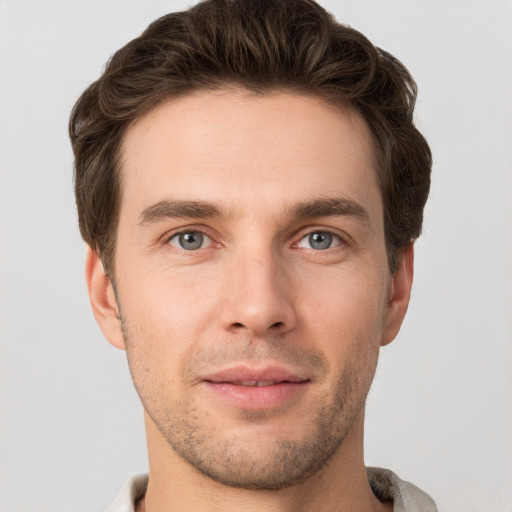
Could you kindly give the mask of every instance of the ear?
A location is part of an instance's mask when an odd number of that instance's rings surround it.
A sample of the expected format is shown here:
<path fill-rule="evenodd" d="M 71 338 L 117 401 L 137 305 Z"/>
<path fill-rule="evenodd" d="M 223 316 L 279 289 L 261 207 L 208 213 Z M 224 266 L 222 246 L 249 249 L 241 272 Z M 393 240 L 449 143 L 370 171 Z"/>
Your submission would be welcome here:
<path fill-rule="evenodd" d="M 91 304 L 94 316 L 102 332 L 109 342 L 115 347 L 124 350 L 125 348 L 120 319 L 119 310 L 111 281 L 105 273 L 102 262 L 95 251 L 88 247 L 86 259 L 86 280 Z"/>
<path fill-rule="evenodd" d="M 381 345 L 383 346 L 389 344 L 397 336 L 408 308 L 413 278 L 414 268 L 414 251 L 412 240 L 407 247 L 403 249 L 400 255 L 396 272 L 392 275 L 389 293 L 389 299 L 385 318 L 383 334 Z"/>

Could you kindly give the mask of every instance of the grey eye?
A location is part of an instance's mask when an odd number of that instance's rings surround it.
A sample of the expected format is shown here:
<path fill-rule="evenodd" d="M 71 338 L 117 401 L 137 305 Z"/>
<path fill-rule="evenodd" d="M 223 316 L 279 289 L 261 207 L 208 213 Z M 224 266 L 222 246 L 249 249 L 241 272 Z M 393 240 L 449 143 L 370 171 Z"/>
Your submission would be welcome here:
<path fill-rule="evenodd" d="M 203 248 L 207 246 L 212 241 L 209 237 L 203 233 L 199 231 L 190 231 L 176 234 L 170 238 L 168 243 L 173 246 L 182 249 L 186 250 L 191 251 Z"/>
<path fill-rule="evenodd" d="M 321 250 L 329 248 L 331 245 L 333 237 L 330 233 L 322 232 L 317 232 L 309 235 L 309 240 L 310 246 L 314 249 Z"/>
<path fill-rule="evenodd" d="M 325 250 L 340 244 L 342 242 L 338 236 L 326 231 L 317 231 L 311 233 L 307 235 L 299 242 L 298 246 L 303 248 L 307 248 L 317 250 Z"/>

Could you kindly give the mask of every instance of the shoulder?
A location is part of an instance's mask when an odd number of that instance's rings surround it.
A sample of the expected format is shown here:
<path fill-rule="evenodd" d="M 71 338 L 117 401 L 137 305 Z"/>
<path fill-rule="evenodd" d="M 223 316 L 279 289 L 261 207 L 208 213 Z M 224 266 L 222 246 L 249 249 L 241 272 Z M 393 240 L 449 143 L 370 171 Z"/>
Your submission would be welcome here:
<path fill-rule="evenodd" d="M 375 495 L 382 501 L 389 500 L 393 501 L 393 512 L 437 512 L 437 508 L 431 497 L 423 491 L 411 483 L 400 479 L 396 474 L 391 471 L 382 468 L 368 467 L 367 472 L 369 483 Z"/>
<path fill-rule="evenodd" d="M 143 497 L 146 491 L 148 483 L 148 474 L 136 474 L 126 481 L 116 499 L 105 512 L 134 512 L 136 502 Z"/>

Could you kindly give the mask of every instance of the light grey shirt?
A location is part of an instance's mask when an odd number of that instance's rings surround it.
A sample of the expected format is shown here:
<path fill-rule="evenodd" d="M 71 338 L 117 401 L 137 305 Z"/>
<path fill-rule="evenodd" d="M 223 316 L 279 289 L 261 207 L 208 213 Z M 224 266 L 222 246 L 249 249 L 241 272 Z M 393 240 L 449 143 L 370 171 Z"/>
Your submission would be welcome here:
<path fill-rule="evenodd" d="M 437 512 L 437 508 L 433 500 L 424 492 L 409 482 L 401 480 L 396 474 L 388 470 L 380 468 L 369 467 L 367 470 L 368 479 L 371 487 L 375 495 L 382 501 L 393 501 L 393 512 Z M 134 476 L 127 481 L 115 501 L 105 512 L 134 512 L 136 502 L 144 496 L 148 483 L 148 474 L 140 474 Z"/>

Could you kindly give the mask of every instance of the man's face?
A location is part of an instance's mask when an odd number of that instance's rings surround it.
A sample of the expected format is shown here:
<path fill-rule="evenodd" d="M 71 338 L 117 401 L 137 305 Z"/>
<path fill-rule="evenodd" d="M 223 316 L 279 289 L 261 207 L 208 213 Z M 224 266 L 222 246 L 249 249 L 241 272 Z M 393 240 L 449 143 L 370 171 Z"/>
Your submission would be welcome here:
<path fill-rule="evenodd" d="M 342 446 L 361 442 L 364 403 L 375 369 L 380 345 L 388 342 L 395 336 L 406 309 L 394 307 L 395 279 L 388 271 L 383 228 L 383 209 L 372 158 L 369 132 L 358 113 L 326 106 L 318 98 L 280 93 L 261 97 L 241 90 L 195 93 L 160 106 L 129 129 L 122 148 L 122 196 L 116 252 L 115 283 L 122 324 L 113 316 L 99 322 L 112 344 L 126 347 L 131 374 L 147 414 L 150 435 L 165 438 L 170 453 L 223 484 L 257 488 L 279 488 L 299 482 L 319 470 Z"/>

